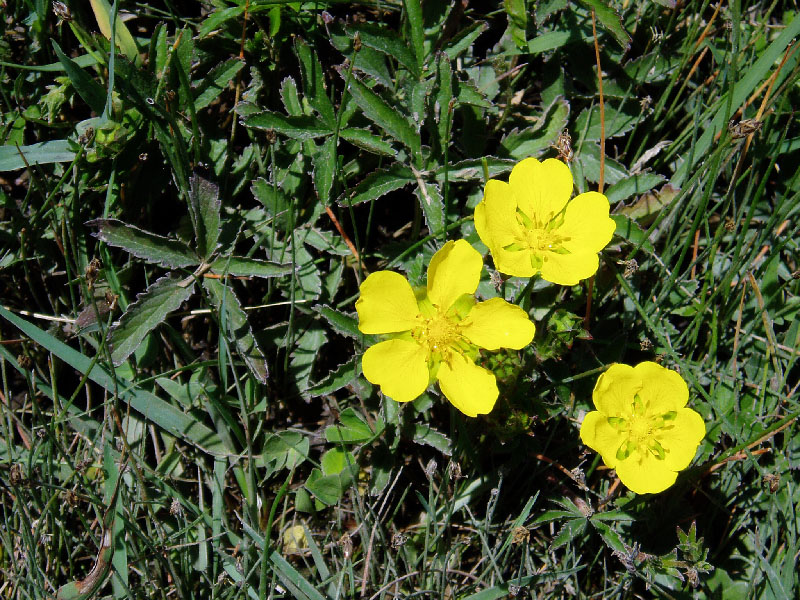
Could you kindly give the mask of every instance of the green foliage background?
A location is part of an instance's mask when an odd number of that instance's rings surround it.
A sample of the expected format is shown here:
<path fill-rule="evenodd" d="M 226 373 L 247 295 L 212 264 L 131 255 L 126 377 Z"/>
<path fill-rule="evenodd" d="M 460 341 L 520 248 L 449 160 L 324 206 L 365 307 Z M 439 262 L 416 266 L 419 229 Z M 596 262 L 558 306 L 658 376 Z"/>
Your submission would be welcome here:
<path fill-rule="evenodd" d="M 43 0 L 6 0 L 0 27 L 0 407 L 0 598 L 53 598 L 58 588 L 91 572 L 105 511 L 114 511 L 112 576 L 91 592 L 121 598 L 447 598 L 557 597 L 784 598 L 797 596 L 800 343 L 798 237 L 800 135 L 793 109 L 798 103 L 797 8 L 787 3 L 564 0 L 317 2 L 234 0 L 49 4 Z M 484 253 L 471 218 L 487 178 L 504 178 L 522 157 L 568 157 L 578 193 L 604 186 L 618 229 L 593 282 L 569 288 L 495 277 L 489 260 L 477 294 L 519 301 L 537 324 L 537 337 L 526 351 L 483 355 L 483 364 L 498 373 L 502 397 L 490 416 L 468 420 L 432 389 L 408 406 L 384 399 L 360 374 L 360 354 L 375 339 L 359 334 L 353 306 L 366 273 L 393 268 L 421 285 L 430 257 L 447 240 L 463 237 Z M 694 462 L 670 489 L 654 497 L 629 494 L 579 441 L 578 429 L 597 377 L 608 364 L 654 360 L 681 372 L 708 430 Z M 594 40 L 602 67 L 601 109 Z M 107 507 L 118 479 L 120 502 Z"/>

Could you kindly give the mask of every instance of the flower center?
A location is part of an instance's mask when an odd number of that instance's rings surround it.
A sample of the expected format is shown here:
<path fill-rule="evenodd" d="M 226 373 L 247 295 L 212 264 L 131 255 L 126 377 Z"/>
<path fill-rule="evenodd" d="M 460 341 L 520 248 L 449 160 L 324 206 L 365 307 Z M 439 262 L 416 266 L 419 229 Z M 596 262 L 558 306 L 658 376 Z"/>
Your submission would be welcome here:
<path fill-rule="evenodd" d="M 548 251 L 553 251 L 561 247 L 562 238 L 554 233 L 545 229 L 524 229 L 524 243 L 530 250 L 539 252 Z"/>
<path fill-rule="evenodd" d="M 424 318 L 420 326 L 413 330 L 412 335 L 420 345 L 427 349 L 429 356 L 436 354 L 446 353 L 450 347 L 454 345 L 461 337 L 459 324 L 451 318 L 437 311 L 436 314 L 428 318 Z"/>
<path fill-rule="evenodd" d="M 616 456 L 618 460 L 623 460 L 636 453 L 642 459 L 649 451 L 657 460 L 663 460 L 667 452 L 657 438 L 660 432 L 672 427 L 671 421 L 675 419 L 676 413 L 672 411 L 659 415 L 648 414 L 647 407 L 640 397 L 635 395 L 632 410 L 626 417 L 609 417 L 608 420 L 610 424 L 622 433 L 624 439 L 617 450 Z"/>

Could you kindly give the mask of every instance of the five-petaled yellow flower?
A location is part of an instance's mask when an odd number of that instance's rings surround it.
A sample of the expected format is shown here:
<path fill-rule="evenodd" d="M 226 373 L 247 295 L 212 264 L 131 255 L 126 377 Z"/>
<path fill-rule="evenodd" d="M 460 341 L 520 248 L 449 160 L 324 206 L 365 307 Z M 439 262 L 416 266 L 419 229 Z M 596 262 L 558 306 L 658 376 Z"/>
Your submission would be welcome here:
<path fill-rule="evenodd" d="M 586 192 L 569 201 L 573 188 L 572 174 L 566 164 L 556 159 L 548 159 L 542 162 L 529 157 L 514 165 L 508 183 L 492 179 L 486 183 L 483 199 L 475 209 L 474 218 L 477 232 L 492 254 L 497 271 L 513 276 L 531 277 L 539 273 L 543 279 L 561 285 L 574 285 L 594 274 L 598 267 L 598 252 L 608 244 L 615 230 L 615 223 L 609 216 L 609 203 L 607 197 L 597 192 Z"/>
<path fill-rule="evenodd" d="M 411 401 L 423 393 L 433 380 L 438 380 L 443 393 L 454 406 L 468 416 L 490 413 L 499 394 L 494 373 L 473 363 L 480 348 L 495 350 L 500 348 L 521 349 L 532 341 L 536 328 L 522 309 L 499 298 L 477 303 L 474 297 L 483 265 L 481 255 L 465 240 L 449 241 L 433 256 L 428 269 L 427 287 L 415 291 L 402 275 L 389 271 L 378 271 L 368 276 L 360 287 L 360 297 L 356 303 L 360 331 L 366 334 L 391 334 L 390 338 L 368 348 L 363 357 L 362 366 L 365 378 L 379 386 L 384 394 L 399 402 Z"/>
<path fill-rule="evenodd" d="M 622 364 L 613 364 L 598 380 L 593 392 L 593 401 L 597 410 L 587 414 L 581 426 L 580 437 L 585 444 L 600 453 L 605 464 L 615 469 L 621 481 L 630 489 L 639 494 L 661 492 L 676 481 L 677 472 L 687 467 L 694 457 L 698 446 L 706 432 L 703 419 L 696 411 L 685 407 L 689 396 L 688 387 L 680 375 L 653 362 L 643 362 L 633 367 Z"/>

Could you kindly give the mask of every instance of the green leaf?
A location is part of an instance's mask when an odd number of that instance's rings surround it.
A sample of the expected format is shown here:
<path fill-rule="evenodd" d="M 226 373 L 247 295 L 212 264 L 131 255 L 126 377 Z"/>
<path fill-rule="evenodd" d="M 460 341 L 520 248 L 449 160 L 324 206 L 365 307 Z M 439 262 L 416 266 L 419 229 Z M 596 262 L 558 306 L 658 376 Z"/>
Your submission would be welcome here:
<path fill-rule="evenodd" d="M 386 27 L 370 24 L 361 24 L 348 27 L 348 34 L 351 38 L 358 34 L 363 46 L 377 51 L 384 55 L 396 60 L 410 71 L 416 77 L 419 73 L 418 67 L 415 55 L 407 42 L 399 37 L 396 32 Z M 369 70 L 361 69 L 368 73 Z"/>
<path fill-rule="evenodd" d="M 421 150 L 421 141 L 416 129 L 408 118 L 404 116 L 394 108 L 390 107 L 381 97 L 352 75 L 348 80 L 349 85 L 347 90 L 367 117 L 387 133 L 410 149 L 413 155 L 417 156 Z M 347 76 L 340 72 L 343 77 Z"/>
<path fill-rule="evenodd" d="M 646 234 L 633 219 L 621 214 L 615 214 L 610 217 L 615 221 L 616 225 L 615 235 L 624 239 L 636 246 L 642 245 L 650 251 L 654 251 L 652 244 L 649 241 Z"/>
<path fill-rule="evenodd" d="M 268 368 L 266 359 L 255 338 L 246 315 L 233 291 L 219 280 L 204 278 L 203 285 L 219 314 L 220 323 L 230 340 L 234 342 L 240 354 L 251 373 L 264 384 L 268 377 Z"/>
<path fill-rule="evenodd" d="M 204 259 L 208 259 L 216 251 L 220 228 L 220 215 L 221 205 L 218 186 L 194 173 L 190 181 L 190 200 L 189 205 L 195 231 L 197 250 Z"/>
<path fill-rule="evenodd" d="M 245 116 L 242 121 L 246 127 L 267 130 L 273 130 L 294 139 L 303 140 L 331 135 L 334 131 L 318 118 L 310 116 L 287 116 L 269 111 L 264 111 L 259 113 Z"/>
<path fill-rule="evenodd" d="M 197 37 L 201 39 L 206 37 L 223 24 L 229 20 L 234 19 L 243 14 L 245 6 L 243 5 L 216 10 L 203 19 L 202 23 L 198 31 Z"/>
<path fill-rule="evenodd" d="M 340 413 L 339 418 L 340 424 L 326 427 L 325 432 L 326 441 L 333 443 L 363 443 L 371 440 L 382 432 L 385 426 L 382 420 L 378 419 L 376 423 L 376 429 L 374 432 L 364 418 L 351 407 L 349 407 Z"/>
<path fill-rule="evenodd" d="M 606 190 L 605 194 L 611 204 L 625 200 L 631 196 L 640 195 L 651 190 L 656 186 L 665 181 L 665 177 L 656 173 L 640 173 L 621 180 Z"/>
<path fill-rule="evenodd" d="M 580 152 L 576 152 L 573 163 L 573 168 L 577 167 L 580 168 L 582 175 L 586 180 L 593 182 L 598 182 L 600 174 L 600 150 L 599 145 L 593 142 L 588 142 L 581 145 Z M 605 184 L 612 185 L 628 176 L 626 168 L 618 162 L 607 156 L 605 156 L 604 166 Z"/>
<path fill-rule="evenodd" d="M 314 468 L 305 484 L 305 488 L 313 495 L 324 504 L 328 506 L 336 504 L 342 498 L 342 485 L 340 475 L 322 475 L 321 470 Z"/>
<path fill-rule="evenodd" d="M 312 157 L 313 169 L 313 180 L 318 199 L 325 205 L 330 204 L 330 196 L 333 185 L 336 170 L 337 152 L 334 136 L 331 136 L 322 143 Z"/>
<path fill-rule="evenodd" d="M 118 12 L 116 16 L 113 27 L 115 42 L 129 60 L 136 65 L 141 65 L 141 60 L 135 40 L 126 26 L 120 17 Z M 111 21 L 112 13 L 112 8 L 106 0 L 89 0 L 99 28 L 101 32 L 106 39 L 111 40 L 112 32 L 112 25 Z"/>
<path fill-rule="evenodd" d="M 237 58 L 231 58 L 214 67 L 201 81 L 197 89 L 194 99 L 195 112 L 206 107 L 218 97 L 235 79 L 237 75 L 244 66 L 244 62 Z"/>
<path fill-rule="evenodd" d="M 630 100 L 617 104 L 613 101 L 606 101 L 604 109 L 605 117 L 605 135 L 606 139 L 622 135 L 629 131 L 644 117 L 639 102 Z M 574 130 L 586 140 L 596 141 L 601 139 L 601 125 L 599 104 L 583 110 L 576 120 Z"/>
<path fill-rule="evenodd" d="M 170 434 L 205 452 L 220 455 L 228 455 L 227 450 L 223 442 L 216 433 L 192 416 L 188 415 L 151 393 L 136 387 L 121 386 L 109 373 L 94 360 L 84 355 L 0 306 L 0 315 L 38 344 L 80 373 L 86 375 L 90 379 L 146 417 L 150 421 Z"/>
<path fill-rule="evenodd" d="M 352 453 L 336 448 L 332 448 L 324 453 L 319 461 L 322 468 L 322 472 L 326 475 L 341 475 L 347 468 L 346 479 L 351 479 L 350 470 L 355 468 L 356 463 L 355 458 Z"/>
<path fill-rule="evenodd" d="M 484 181 L 483 163 L 485 160 L 489 178 L 496 178 L 510 172 L 517 161 L 512 159 L 508 159 L 493 157 L 486 157 L 486 159 L 470 159 L 453 164 L 449 166 L 448 177 L 449 182 L 467 182 Z M 443 166 L 436 169 L 435 176 L 438 182 L 443 182 L 445 167 Z"/>
<path fill-rule="evenodd" d="M 452 445 L 451 441 L 447 436 L 436 430 L 427 424 L 418 424 L 414 426 L 414 441 L 419 444 L 427 445 L 437 449 L 444 455 L 449 456 L 452 454 Z"/>
<path fill-rule="evenodd" d="M 527 127 L 521 130 L 514 129 L 503 138 L 501 144 L 511 157 L 520 160 L 529 156 L 537 156 L 544 150 L 549 149 L 567 125 L 570 109 L 570 105 L 564 98 L 559 96 L 545 109 L 544 113 L 533 127 Z"/>
<path fill-rule="evenodd" d="M 623 26 L 621 18 L 618 12 L 613 8 L 609 6 L 602 0 L 579 0 L 579 2 L 591 10 L 595 11 L 597 19 L 604 28 L 609 31 L 625 51 L 629 50 L 631 43 L 631 38 Z"/>
<path fill-rule="evenodd" d="M 66 139 L 41 142 L 26 146 L 6 145 L 0 146 L 0 172 L 16 170 L 29 166 L 63 162 L 72 162 L 75 157 L 75 152 L 71 150 L 71 143 Z"/>
<path fill-rule="evenodd" d="M 296 38 L 294 48 L 300 64 L 304 96 L 309 104 L 319 113 L 326 125 L 332 128 L 336 128 L 336 117 L 334 107 L 327 95 L 324 83 L 324 71 L 314 51 L 300 38 Z"/>
<path fill-rule="evenodd" d="M 269 434 L 264 443 L 261 454 L 256 458 L 262 466 L 268 465 L 272 473 L 285 468 L 292 470 L 298 466 L 308 458 L 310 447 L 309 439 L 300 432 L 288 430 Z"/>
<path fill-rule="evenodd" d="M 221 275 L 229 275 L 243 277 L 260 277 L 264 278 L 277 277 L 288 275 L 292 273 L 292 266 L 289 264 L 280 264 L 251 258 L 231 256 L 229 257 L 221 257 L 212 262 L 210 266 L 212 272 Z"/>
<path fill-rule="evenodd" d="M 449 40 L 443 51 L 451 61 L 458 57 L 462 53 L 472 46 L 474 42 L 489 26 L 483 21 L 474 23 L 467 27 L 461 30 Z"/>
<path fill-rule="evenodd" d="M 68 77 L 72 85 L 76 91 L 95 113 L 102 114 L 106 103 L 106 90 L 72 60 L 65 55 L 55 39 L 51 40 L 54 50 Z"/>
<path fill-rule="evenodd" d="M 415 190 L 415 193 L 422 209 L 430 235 L 438 235 L 444 230 L 445 224 L 445 219 L 443 198 L 438 184 L 424 181 L 420 179 L 419 184 Z"/>
<path fill-rule="evenodd" d="M 396 155 L 395 149 L 381 137 L 374 134 L 365 129 L 353 128 L 344 128 L 339 133 L 340 137 L 358 147 L 373 153 L 386 156 L 392 156 Z"/>
<path fill-rule="evenodd" d="M 416 182 L 413 172 L 408 167 L 396 164 L 387 169 L 380 169 L 372 172 L 350 191 L 351 195 L 349 200 L 340 199 L 339 204 L 343 206 L 355 205 L 374 200 L 388 193 Z"/>
<path fill-rule="evenodd" d="M 138 295 L 136 301 L 128 306 L 125 312 L 120 319 L 112 328 L 110 333 L 111 337 L 112 359 L 116 366 L 121 365 L 127 357 L 137 349 L 147 335 L 165 319 L 169 313 L 179 308 L 183 302 L 191 296 L 194 290 L 194 279 L 183 280 L 175 275 L 171 274 L 159 279 L 149 286 L 146 291 Z"/>
<path fill-rule="evenodd" d="M 357 378 L 358 374 L 357 368 L 358 360 L 356 357 L 341 365 L 322 380 L 305 390 L 304 395 L 315 397 L 330 394 L 350 384 Z"/>
<path fill-rule="evenodd" d="M 84 223 L 90 227 L 97 227 L 98 231 L 92 235 L 112 246 L 121 248 L 138 258 L 167 267 L 176 268 L 182 268 L 199 264 L 199 258 L 182 242 L 144 231 L 115 219 L 97 219 Z"/>
<path fill-rule="evenodd" d="M 512 39 L 518 48 L 522 49 L 527 46 L 526 29 L 527 31 L 527 9 L 525 0 L 504 0 L 504 6 L 508 19 L 508 29 L 510 30 Z"/>
<path fill-rule="evenodd" d="M 424 31 L 422 9 L 420 0 L 403 0 L 403 3 L 410 27 L 412 45 L 416 59 L 417 71 L 415 72 L 420 73 L 425 62 L 424 43 Z"/>
<path fill-rule="evenodd" d="M 358 322 L 356 318 L 350 316 L 340 312 L 326 305 L 315 305 L 314 310 L 324 317 L 335 331 L 340 334 L 350 337 L 354 337 L 358 338 L 364 335 L 358 330 Z"/>

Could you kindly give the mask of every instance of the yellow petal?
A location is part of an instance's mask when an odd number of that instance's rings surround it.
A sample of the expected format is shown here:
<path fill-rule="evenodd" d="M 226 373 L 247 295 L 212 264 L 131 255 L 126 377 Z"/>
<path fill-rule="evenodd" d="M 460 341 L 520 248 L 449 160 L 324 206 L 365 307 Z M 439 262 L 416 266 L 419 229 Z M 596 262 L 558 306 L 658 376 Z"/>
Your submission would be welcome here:
<path fill-rule="evenodd" d="M 625 418 L 631 413 L 635 394 L 639 393 L 643 384 L 632 366 L 617 363 L 611 365 L 598 379 L 593 392 L 592 398 L 597 409 L 607 417 L 621 417 Z"/>
<path fill-rule="evenodd" d="M 426 351 L 413 341 L 398 339 L 394 339 L 381 342 L 367 349 L 362 360 L 362 367 L 364 375 L 368 381 L 380 387 L 383 394 L 399 402 L 407 402 L 413 400 L 424 392 L 429 383 Z"/>
<path fill-rule="evenodd" d="M 568 286 L 575 285 L 580 281 L 588 278 L 596 273 L 599 263 L 597 252 L 585 252 L 581 251 L 568 254 L 559 254 L 552 252 L 543 252 L 543 263 L 540 271 L 543 279 L 552 283 Z"/>
<path fill-rule="evenodd" d="M 591 411 L 585 415 L 580 431 L 580 437 L 585 445 L 600 453 L 606 466 L 614 468 L 617 462 L 616 453 L 625 438 L 618 430 L 609 424 L 607 417 L 598 411 Z"/>
<path fill-rule="evenodd" d="M 665 427 L 656 432 L 655 437 L 666 451 L 664 463 L 671 469 L 677 471 L 686 468 L 695 456 L 698 446 L 704 437 L 706 432 L 705 424 L 701 415 L 692 409 L 682 408 L 677 411 L 676 418 Z"/>
<path fill-rule="evenodd" d="M 520 349 L 528 345 L 533 339 L 535 332 L 535 327 L 525 312 L 519 306 L 513 305 L 500 298 L 493 298 L 485 302 L 481 302 L 472 308 L 464 321 L 463 334 L 473 343 L 480 347 L 490 350 L 496 350 L 500 348 Z"/>
<path fill-rule="evenodd" d="M 531 259 L 532 255 L 530 251 L 526 249 L 515 251 L 508 251 L 498 247 L 490 247 L 495 268 L 502 273 L 513 276 L 522 277 L 531 277 L 539 271 L 532 266 Z"/>
<path fill-rule="evenodd" d="M 476 208 L 474 217 L 476 229 L 482 241 L 491 248 L 497 246 L 507 246 L 515 242 L 520 236 L 520 226 L 517 220 L 516 213 L 517 204 L 510 185 L 498 180 L 489 180 L 485 186 L 483 199 Z"/>
<path fill-rule="evenodd" d="M 399 332 L 411 330 L 415 325 L 419 310 L 413 290 L 407 280 L 400 274 L 389 271 L 379 271 L 369 275 L 360 286 L 360 296 L 355 305 L 359 318 L 359 330 L 366 334 L 377 334 Z"/>
<path fill-rule="evenodd" d="M 689 395 L 687 384 L 677 372 L 666 368 L 654 362 L 646 361 L 639 364 L 634 368 L 637 376 L 641 379 L 643 385 L 640 394 L 641 398 L 648 404 L 648 414 L 656 415 L 671 411 L 676 411 L 686 405 Z"/>
<path fill-rule="evenodd" d="M 465 240 L 461 240 L 447 242 L 440 250 L 435 253 L 429 264 L 427 286 L 428 296 L 433 303 L 443 310 L 450 308 L 457 298 L 464 294 L 473 294 L 477 288 L 483 263 L 481 255 Z"/>
<path fill-rule="evenodd" d="M 460 354 L 453 353 L 448 360 L 441 363 L 437 376 L 442 391 L 449 401 L 459 410 L 467 416 L 475 417 L 479 414 L 488 414 L 492 409 L 499 394 L 494 374 L 487 370 L 474 364 L 472 361 Z"/>
<path fill-rule="evenodd" d="M 566 164 L 556 159 L 548 159 L 541 163 L 533 158 L 527 158 L 516 165 L 512 170 L 509 181 L 519 208 L 533 221 L 541 226 L 545 225 L 557 214 L 562 210 L 572 194 L 573 184 L 572 174 Z"/>
<path fill-rule="evenodd" d="M 563 224 L 556 230 L 558 234 L 569 239 L 563 243 L 563 247 L 573 253 L 596 253 L 603 249 L 610 241 L 617 225 L 609 216 L 609 203 L 607 197 L 597 192 L 587 192 L 577 196 L 568 204 L 565 212 Z"/>
<path fill-rule="evenodd" d="M 620 480 L 631 490 L 638 494 L 661 492 L 671 486 L 676 480 L 677 472 L 672 470 L 666 465 L 664 460 L 660 460 L 649 453 L 643 454 L 635 453 L 624 460 L 618 462 L 615 468 Z"/>

